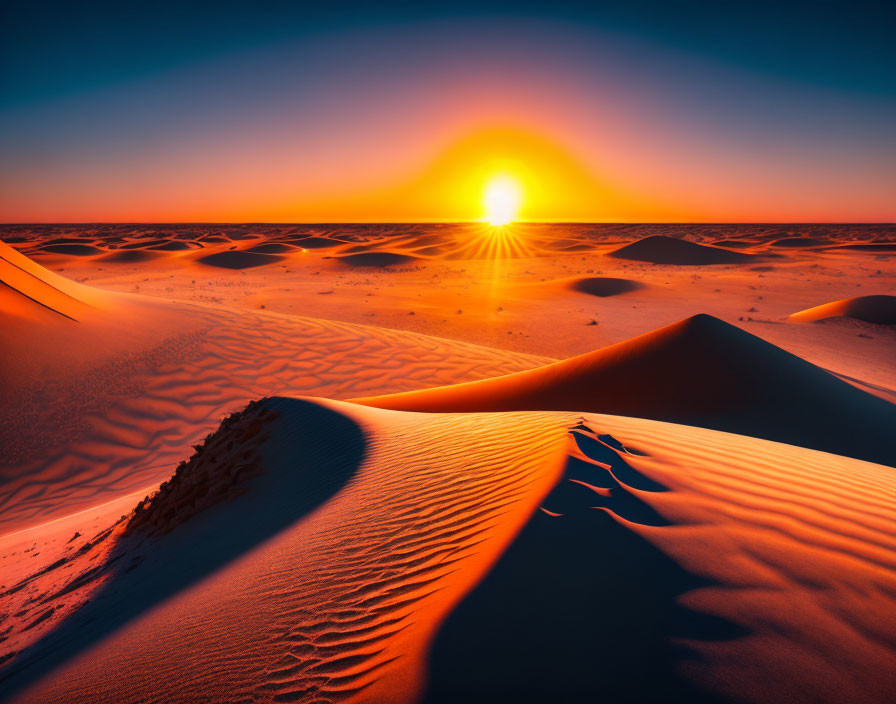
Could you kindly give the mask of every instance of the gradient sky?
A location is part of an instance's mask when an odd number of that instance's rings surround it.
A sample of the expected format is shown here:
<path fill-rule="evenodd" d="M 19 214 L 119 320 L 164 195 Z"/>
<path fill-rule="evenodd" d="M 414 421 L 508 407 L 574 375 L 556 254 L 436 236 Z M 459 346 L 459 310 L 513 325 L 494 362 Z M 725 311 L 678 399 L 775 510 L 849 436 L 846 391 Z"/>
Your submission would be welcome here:
<path fill-rule="evenodd" d="M 288 221 L 292 222 L 469 220 L 481 217 L 481 191 L 492 174 L 508 172 L 524 186 L 522 218 L 537 220 L 623 221 L 895 221 L 896 213 L 896 10 L 881 2 L 647 2 L 574 4 L 552 3 L 324 3 L 326 8 L 271 2 L 4 3 L 0 20 L 0 222 Z"/>

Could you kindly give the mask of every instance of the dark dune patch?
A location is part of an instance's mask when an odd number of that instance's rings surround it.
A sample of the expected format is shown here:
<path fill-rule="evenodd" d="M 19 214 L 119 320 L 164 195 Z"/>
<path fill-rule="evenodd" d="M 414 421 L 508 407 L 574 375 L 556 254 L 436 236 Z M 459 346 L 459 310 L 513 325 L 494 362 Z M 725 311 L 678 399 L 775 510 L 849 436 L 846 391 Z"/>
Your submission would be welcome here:
<path fill-rule="evenodd" d="M 161 251 L 184 251 L 198 248 L 198 246 L 193 243 L 180 240 L 170 240 L 158 245 L 147 246 L 146 249 Z"/>
<path fill-rule="evenodd" d="M 896 252 L 896 243 L 859 243 L 839 245 L 828 249 L 837 249 L 872 252 Z"/>
<path fill-rule="evenodd" d="M 93 242 L 95 238 L 83 237 L 61 237 L 48 240 L 43 243 L 44 246 L 52 245 L 71 244 L 89 244 Z"/>
<path fill-rule="evenodd" d="M 742 263 L 755 259 L 753 255 L 695 243 L 682 239 L 660 235 L 653 235 L 624 246 L 606 255 L 616 258 L 647 262 L 655 264 L 680 265 L 705 265 Z"/>
<path fill-rule="evenodd" d="M 118 249 L 122 250 L 137 249 L 150 249 L 159 247 L 166 244 L 170 241 L 166 239 L 156 239 L 149 241 L 141 241 L 124 244 L 119 246 Z"/>
<path fill-rule="evenodd" d="M 244 251 L 259 254 L 283 254 L 295 251 L 296 247 L 289 244 L 276 242 L 257 245 Z"/>
<path fill-rule="evenodd" d="M 106 251 L 94 246 L 83 244 L 56 244 L 44 246 L 40 249 L 44 252 L 74 256 L 91 256 L 102 253 Z"/>
<path fill-rule="evenodd" d="M 219 235 L 206 235 L 197 239 L 201 242 L 216 243 L 228 243 L 232 241 L 225 236 Z"/>
<path fill-rule="evenodd" d="M 850 318 L 865 322 L 882 325 L 891 325 L 896 324 L 896 296 L 890 295 L 870 295 L 839 300 L 804 310 L 789 316 L 790 320 L 800 322 L 815 322 L 835 318 Z"/>
<path fill-rule="evenodd" d="M 197 261 L 206 265 L 235 270 L 251 268 L 267 265 L 283 260 L 282 256 L 254 253 L 246 251 L 227 251 L 210 254 L 200 258 Z"/>
<path fill-rule="evenodd" d="M 349 265 L 359 267 L 386 267 L 399 265 L 419 261 L 418 258 L 408 255 L 390 252 L 366 252 L 336 257 L 337 260 Z"/>
<path fill-rule="evenodd" d="M 320 249 L 339 246 L 346 243 L 340 239 L 324 237 L 316 237 L 312 236 L 303 238 L 286 240 L 287 243 L 292 244 L 305 249 Z"/>
<path fill-rule="evenodd" d="M 604 277 L 596 277 L 592 278 L 586 278 L 575 281 L 570 284 L 570 288 L 580 292 L 600 297 L 608 297 L 626 293 L 644 288 L 644 284 L 639 282 L 626 279 Z"/>
<path fill-rule="evenodd" d="M 805 248 L 826 246 L 832 243 L 831 239 L 818 237 L 789 237 L 771 241 L 770 246 L 785 248 Z"/>
<path fill-rule="evenodd" d="M 756 246 L 756 242 L 746 240 L 730 239 L 721 239 L 723 240 L 718 240 L 712 243 L 714 246 L 738 249 Z"/>
<path fill-rule="evenodd" d="M 138 263 L 147 261 L 162 256 L 157 252 L 149 251 L 142 249 L 131 249 L 127 250 L 122 250 L 111 252 L 101 258 L 102 262 L 125 263 Z"/>

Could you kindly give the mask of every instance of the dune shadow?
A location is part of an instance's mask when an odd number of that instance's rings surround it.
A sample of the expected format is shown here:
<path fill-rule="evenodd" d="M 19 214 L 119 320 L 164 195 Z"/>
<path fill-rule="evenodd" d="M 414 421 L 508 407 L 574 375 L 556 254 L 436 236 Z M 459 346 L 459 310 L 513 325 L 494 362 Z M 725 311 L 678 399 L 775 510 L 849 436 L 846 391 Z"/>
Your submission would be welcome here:
<path fill-rule="evenodd" d="M 623 294 L 644 288 L 644 284 L 636 281 L 626 279 L 603 277 L 605 278 L 595 277 L 577 280 L 572 284 L 572 288 L 577 291 L 599 297 L 608 297 Z"/>
<path fill-rule="evenodd" d="M 314 402 L 287 398 L 271 398 L 260 403 L 273 412 L 260 442 L 259 471 L 250 477 L 245 492 L 210 507 L 184 521 L 175 521 L 173 530 L 156 535 L 140 533 L 122 536 L 100 565 L 89 567 L 54 595 L 48 595 L 50 609 L 53 599 L 97 577 L 108 579 L 88 601 L 40 641 L 19 653 L 0 675 L 0 700 L 31 684 L 154 607 L 215 572 L 288 527 L 293 525 L 334 496 L 354 475 L 365 457 L 367 442 L 362 429 L 350 418 Z M 216 447 L 235 445 L 231 438 L 223 437 Z M 237 441 L 234 451 L 242 456 L 242 448 Z M 216 434 L 228 431 L 224 423 Z"/>
<path fill-rule="evenodd" d="M 196 260 L 199 262 L 211 266 L 222 268 L 238 270 L 257 267 L 282 261 L 284 257 L 271 254 L 262 254 L 245 251 L 226 251 L 209 254 Z"/>
<path fill-rule="evenodd" d="M 419 260 L 419 257 L 391 252 L 379 251 L 374 252 L 365 252 L 334 257 L 340 262 L 355 267 L 386 267 L 410 263 Z"/>
<path fill-rule="evenodd" d="M 678 604 L 679 595 L 712 584 L 708 579 L 692 574 L 629 527 L 631 522 L 661 528 L 670 524 L 638 495 L 667 490 L 639 472 L 624 461 L 625 454 L 599 438 L 572 434 L 586 459 L 571 456 L 562 479 L 485 579 L 460 603 L 444 624 L 432 647 L 425 703 L 441 702 L 718 702 L 722 699 L 695 686 L 681 675 L 680 665 L 699 656 L 679 642 L 731 640 L 747 634 L 739 625 L 715 616 L 690 610 Z"/>

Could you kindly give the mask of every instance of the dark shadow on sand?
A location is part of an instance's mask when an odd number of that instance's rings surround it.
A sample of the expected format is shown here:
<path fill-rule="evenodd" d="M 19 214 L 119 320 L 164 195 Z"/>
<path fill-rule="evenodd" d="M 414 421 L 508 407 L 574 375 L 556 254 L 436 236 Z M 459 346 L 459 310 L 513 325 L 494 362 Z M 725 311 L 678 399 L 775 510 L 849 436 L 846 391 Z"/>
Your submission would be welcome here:
<path fill-rule="evenodd" d="M 5 700 L 152 608 L 216 571 L 299 520 L 334 496 L 354 475 L 365 456 L 367 441 L 359 425 L 344 415 L 309 401 L 276 397 L 261 402 L 279 415 L 266 425 L 270 437 L 262 444 L 262 472 L 250 480 L 248 492 L 232 501 L 213 506 L 158 538 L 147 538 L 137 535 L 122 539 L 101 567 L 110 580 L 83 606 L 37 644 L 19 654 L 0 677 L 0 700 Z"/>
<path fill-rule="evenodd" d="M 740 626 L 717 617 L 687 609 L 676 603 L 679 595 L 712 583 L 689 572 L 626 525 L 625 521 L 659 527 L 669 523 L 636 494 L 640 491 L 662 491 L 666 488 L 637 472 L 620 454 L 603 441 L 575 434 L 576 442 L 588 457 L 612 466 L 607 470 L 571 456 L 565 475 L 543 503 L 544 508 L 563 515 L 552 516 L 539 509 L 483 582 L 451 614 L 438 635 L 431 653 L 429 682 L 424 701 L 429 703 L 478 702 L 717 702 L 722 700 L 681 677 L 678 664 L 698 656 L 672 639 L 716 641 L 733 639 L 746 634 Z M 578 481 L 604 490 L 599 494 Z"/>

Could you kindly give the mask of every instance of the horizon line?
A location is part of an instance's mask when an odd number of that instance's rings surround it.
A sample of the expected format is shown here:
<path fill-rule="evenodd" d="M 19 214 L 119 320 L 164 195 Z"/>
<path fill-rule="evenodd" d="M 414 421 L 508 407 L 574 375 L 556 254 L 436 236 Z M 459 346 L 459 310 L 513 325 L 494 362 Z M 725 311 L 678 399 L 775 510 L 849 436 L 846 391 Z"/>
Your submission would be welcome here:
<path fill-rule="evenodd" d="M 0 227 L 11 226 L 74 226 L 97 225 L 147 225 L 220 226 L 224 225 L 239 226 L 261 225 L 266 226 L 281 225 L 288 226 L 311 225 L 452 225 L 489 224 L 481 220 L 392 220 L 300 221 L 178 221 L 174 220 L 144 221 L 116 220 L 94 221 L 60 221 L 0 222 Z M 763 220 L 695 221 L 661 221 L 557 220 L 519 220 L 508 224 L 514 225 L 665 225 L 699 226 L 718 225 L 846 225 L 869 226 L 895 226 L 896 221 L 857 221 L 853 220 L 833 221 Z"/>

